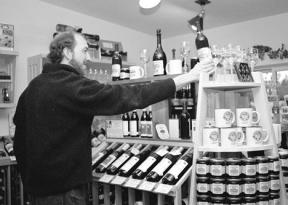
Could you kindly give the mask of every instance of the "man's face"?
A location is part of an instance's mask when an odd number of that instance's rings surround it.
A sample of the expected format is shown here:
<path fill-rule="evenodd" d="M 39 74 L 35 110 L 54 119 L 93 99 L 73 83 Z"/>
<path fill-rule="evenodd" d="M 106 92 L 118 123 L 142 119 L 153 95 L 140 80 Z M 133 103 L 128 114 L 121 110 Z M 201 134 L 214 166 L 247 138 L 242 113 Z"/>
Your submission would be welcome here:
<path fill-rule="evenodd" d="M 75 39 L 76 43 L 74 48 L 73 51 L 73 55 L 71 61 L 70 59 L 70 64 L 74 67 L 82 70 L 86 69 L 86 63 L 90 58 L 90 56 L 88 52 L 88 46 L 87 42 L 84 37 L 83 37 L 80 35 L 75 35 Z"/>

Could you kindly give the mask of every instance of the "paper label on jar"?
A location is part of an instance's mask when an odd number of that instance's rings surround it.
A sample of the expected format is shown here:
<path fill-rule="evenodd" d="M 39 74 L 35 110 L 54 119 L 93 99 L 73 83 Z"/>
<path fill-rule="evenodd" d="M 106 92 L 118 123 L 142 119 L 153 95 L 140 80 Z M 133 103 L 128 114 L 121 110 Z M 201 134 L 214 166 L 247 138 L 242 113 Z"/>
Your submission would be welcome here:
<path fill-rule="evenodd" d="M 128 123 L 130 122 L 126 121 L 122 121 L 122 125 L 123 135 L 127 136 L 128 134 L 129 136 L 129 127 Z"/>
<path fill-rule="evenodd" d="M 288 167 L 288 159 L 286 157 L 285 159 L 281 159 L 281 166 L 284 167 Z"/>
<path fill-rule="evenodd" d="M 112 166 L 116 166 L 114 167 L 119 168 L 130 156 L 127 154 L 125 153 L 121 155 L 117 160 L 112 163 Z"/>
<path fill-rule="evenodd" d="M 112 67 L 112 72 L 111 76 L 114 77 L 120 77 L 120 72 L 121 68 L 119 64 L 113 64 Z"/>
<path fill-rule="evenodd" d="M 267 163 L 260 163 L 256 166 L 258 166 L 258 173 L 261 174 L 268 174 L 269 170 L 269 164 Z"/>
<path fill-rule="evenodd" d="M 241 192 L 241 185 L 237 184 L 239 185 L 235 184 L 228 184 L 227 187 L 227 193 L 230 195 L 234 195 L 232 196 L 239 195 Z"/>
<path fill-rule="evenodd" d="M 209 166 L 206 164 L 196 164 L 196 174 L 201 175 L 206 175 L 209 171 Z"/>
<path fill-rule="evenodd" d="M 272 202 L 271 200 L 271 205 L 280 205 L 281 203 L 280 202 L 280 198 L 276 199 L 275 198 Z"/>
<path fill-rule="evenodd" d="M 211 190 L 212 194 L 220 195 L 224 193 L 225 191 L 225 185 L 223 184 L 216 183 L 212 183 L 211 186 Z"/>
<path fill-rule="evenodd" d="M 186 161 L 179 159 L 181 160 L 178 160 L 175 164 L 168 172 L 169 173 L 175 177 L 175 179 L 178 179 L 179 174 L 187 167 L 188 163 Z"/>
<path fill-rule="evenodd" d="M 238 165 L 228 165 L 226 168 L 226 173 L 230 176 L 239 176 L 241 173 L 241 167 Z"/>
<path fill-rule="evenodd" d="M 163 60 L 155 60 L 157 61 L 153 61 L 154 69 L 154 75 L 163 75 L 164 73 L 164 64 Z"/>
<path fill-rule="evenodd" d="M 148 167 L 149 169 L 152 164 L 153 166 L 153 163 L 157 160 L 153 157 L 149 156 L 137 169 L 138 169 L 145 173 L 148 169 Z"/>
<path fill-rule="evenodd" d="M 250 184 L 244 184 L 243 186 L 243 190 L 244 194 L 251 195 L 255 194 L 256 192 L 256 184 L 252 184 L 254 183 Z"/>
<path fill-rule="evenodd" d="M 207 193 L 209 190 L 209 184 L 205 183 L 197 183 L 197 191 L 200 193 Z"/>
<path fill-rule="evenodd" d="M 124 170 L 126 172 L 130 170 L 139 160 L 139 158 L 134 156 L 132 158 L 125 163 L 121 169 L 122 170 Z"/>
<path fill-rule="evenodd" d="M 269 187 L 270 189 L 269 184 L 269 182 L 258 182 L 257 185 L 257 190 L 260 192 L 264 193 L 269 192 Z"/>
<path fill-rule="evenodd" d="M 221 175 L 225 174 L 225 166 L 219 165 L 211 165 L 210 167 L 210 171 L 212 176 L 223 176 Z"/>
<path fill-rule="evenodd" d="M 270 183 L 270 189 L 276 191 L 280 190 L 280 180 L 278 179 L 274 180 L 271 180 Z"/>
<path fill-rule="evenodd" d="M 172 164 L 171 160 L 167 159 L 168 158 L 163 158 L 160 162 L 160 163 L 155 166 L 157 167 L 154 167 L 152 171 L 156 172 L 159 176 L 163 176 L 164 173 L 167 168 Z"/>
<path fill-rule="evenodd" d="M 255 176 L 256 174 L 256 169 L 257 171 L 256 165 L 245 165 L 242 167 L 242 171 L 244 175 L 249 176 Z"/>
<path fill-rule="evenodd" d="M 277 172 L 281 171 L 280 170 L 280 162 L 278 159 L 276 162 L 275 160 L 272 164 L 271 162 L 271 170 Z"/>

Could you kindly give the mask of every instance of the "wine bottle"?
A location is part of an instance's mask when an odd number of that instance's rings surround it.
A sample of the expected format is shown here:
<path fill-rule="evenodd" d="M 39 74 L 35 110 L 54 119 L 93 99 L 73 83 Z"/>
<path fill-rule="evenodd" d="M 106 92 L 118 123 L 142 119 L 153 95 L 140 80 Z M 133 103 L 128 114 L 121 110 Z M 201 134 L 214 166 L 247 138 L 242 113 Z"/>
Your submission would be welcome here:
<path fill-rule="evenodd" d="M 12 139 L 5 137 L 2 138 L 4 145 L 4 147 L 9 156 L 14 156 L 13 142 Z"/>
<path fill-rule="evenodd" d="M 120 169 L 119 172 L 119 176 L 128 177 L 137 167 L 143 160 L 147 158 L 147 157 L 151 152 L 154 148 L 154 146 L 152 145 L 147 145 L 140 153 L 136 155 L 131 157 Z"/>
<path fill-rule="evenodd" d="M 134 110 L 131 115 L 130 120 L 130 136 L 133 137 L 138 137 L 139 135 L 139 120 L 138 115 L 136 110 Z"/>
<path fill-rule="evenodd" d="M 179 159 L 172 167 L 163 178 L 162 181 L 163 184 L 175 185 L 177 182 L 188 169 L 192 164 L 193 152 L 193 150 L 190 151 Z"/>
<path fill-rule="evenodd" d="M 168 153 L 169 147 L 167 146 L 162 145 L 151 154 L 145 160 L 145 161 L 140 164 L 140 166 L 136 168 L 136 170 L 132 173 L 132 177 L 135 179 L 144 179 L 146 176 L 154 167 L 163 157 L 165 155 Z"/>
<path fill-rule="evenodd" d="M 156 34 L 157 32 L 157 46 L 153 56 L 154 74 L 154 76 L 165 75 L 166 75 L 166 69 L 165 69 L 167 61 L 165 52 L 163 50 L 161 42 L 161 29 L 157 29 Z"/>
<path fill-rule="evenodd" d="M 129 137 L 129 124 L 130 118 L 128 113 L 124 113 L 122 116 L 122 123 L 123 137 Z"/>
<path fill-rule="evenodd" d="M 117 174 L 121 166 L 132 156 L 139 154 L 140 150 L 143 146 L 142 144 L 134 144 L 130 149 L 126 151 L 117 159 L 108 167 L 106 172 L 109 174 L 113 175 Z"/>
<path fill-rule="evenodd" d="M 123 144 L 119 147 L 112 153 L 102 162 L 96 167 L 95 171 L 98 173 L 104 173 L 110 165 L 111 164 L 124 152 L 129 149 L 130 145 L 126 143 L 124 144 Z"/>
<path fill-rule="evenodd" d="M 142 113 L 140 120 L 140 123 L 139 130 L 141 138 L 147 138 L 147 120 L 149 117 L 147 112 L 145 108 L 144 110 L 143 108 Z"/>
<path fill-rule="evenodd" d="M 198 25 L 197 38 L 196 36 L 195 42 L 199 59 L 201 61 L 209 59 L 212 59 L 212 56 L 211 51 L 209 45 L 208 39 L 203 33 L 200 27 L 200 25 Z"/>
<path fill-rule="evenodd" d="M 166 154 L 162 160 L 150 171 L 146 177 L 146 180 L 149 181 L 154 182 L 158 182 L 165 174 L 169 169 L 181 155 L 184 149 L 183 147 L 174 147 L 170 152 Z"/>
<path fill-rule="evenodd" d="M 92 156 L 92 169 L 94 169 L 109 155 L 120 145 L 117 143 L 113 143 L 106 148 L 99 152 L 94 156 Z"/>
<path fill-rule="evenodd" d="M 120 80 L 120 73 L 122 65 L 122 59 L 120 54 L 119 53 L 119 49 L 118 44 L 115 44 L 115 50 L 112 57 L 112 81 L 115 81 Z"/>
<path fill-rule="evenodd" d="M 149 138 L 153 138 L 153 123 L 152 112 L 152 108 L 153 107 L 149 106 L 149 110 L 147 119 L 146 124 L 146 137 Z"/>
<path fill-rule="evenodd" d="M 190 127 L 191 120 L 189 112 L 187 110 L 187 102 L 184 102 L 183 105 L 183 109 L 180 115 L 179 126 L 180 126 L 179 130 L 180 128 L 180 138 L 183 139 L 190 139 L 190 129 L 191 125 Z"/>

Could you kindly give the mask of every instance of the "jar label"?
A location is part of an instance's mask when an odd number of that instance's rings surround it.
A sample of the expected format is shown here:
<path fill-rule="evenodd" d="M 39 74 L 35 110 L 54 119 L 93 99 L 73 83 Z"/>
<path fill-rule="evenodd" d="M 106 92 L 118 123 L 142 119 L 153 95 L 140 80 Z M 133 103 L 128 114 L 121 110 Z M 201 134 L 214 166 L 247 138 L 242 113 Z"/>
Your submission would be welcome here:
<path fill-rule="evenodd" d="M 241 167 L 238 165 L 228 165 L 226 168 L 226 173 L 230 176 L 239 176 L 241 173 Z"/>
<path fill-rule="evenodd" d="M 200 193 L 207 193 L 209 190 L 209 184 L 205 183 L 197 183 L 197 191 Z"/>
<path fill-rule="evenodd" d="M 224 184 L 216 183 L 212 183 L 211 186 L 211 190 L 212 194 L 220 195 L 224 193 L 225 191 L 225 186 Z"/>
<path fill-rule="evenodd" d="M 256 192 L 256 184 L 252 183 L 250 184 L 244 184 L 243 186 L 243 190 L 244 194 L 249 195 L 254 195 Z"/>
<path fill-rule="evenodd" d="M 279 172 L 280 170 L 280 161 L 278 160 L 276 161 L 274 161 L 273 164 L 273 171 L 275 172 Z"/>
<path fill-rule="evenodd" d="M 241 192 L 241 185 L 237 184 L 228 184 L 227 187 L 227 193 L 230 195 L 234 195 L 232 196 L 239 195 Z"/>
<path fill-rule="evenodd" d="M 219 165 L 211 165 L 210 167 L 210 171 L 212 176 L 223 176 L 221 175 L 225 174 L 225 166 Z"/>
<path fill-rule="evenodd" d="M 286 157 L 285 159 L 281 159 L 281 166 L 284 167 L 288 167 L 288 159 Z"/>
<path fill-rule="evenodd" d="M 269 182 L 258 182 L 257 185 L 257 190 L 262 193 L 266 193 L 269 192 L 269 187 L 270 189 L 269 184 Z"/>
<path fill-rule="evenodd" d="M 242 173 L 247 176 L 255 176 L 256 174 L 256 169 L 257 171 L 256 165 L 244 165 L 242 169 Z"/>
<path fill-rule="evenodd" d="M 276 191 L 280 190 L 280 180 L 278 179 L 274 179 L 276 180 L 271 180 L 270 183 L 270 189 Z"/>
<path fill-rule="evenodd" d="M 267 163 L 259 163 L 257 167 L 258 173 L 261 174 L 268 174 L 269 170 L 269 164 Z"/>
<path fill-rule="evenodd" d="M 204 175 L 208 174 L 209 170 L 209 166 L 206 164 L 196 164 L 196 174 L 200 175 Z"/>

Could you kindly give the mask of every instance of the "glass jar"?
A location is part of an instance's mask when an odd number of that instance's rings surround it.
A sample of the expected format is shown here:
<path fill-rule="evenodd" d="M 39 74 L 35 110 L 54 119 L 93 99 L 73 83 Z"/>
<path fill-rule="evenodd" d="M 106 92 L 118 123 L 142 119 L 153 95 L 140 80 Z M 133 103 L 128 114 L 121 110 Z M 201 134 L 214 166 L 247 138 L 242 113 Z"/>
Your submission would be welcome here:
<path fill-rule="evenodd" d="M 270 184 L 269 183 L 269 176 L 263 175 L 258 175 L 257 178 L 257 193 L 260 194 L 265 194 L 269 193 Z"/>
<path fill-rule="evenodd" d="M 281 164 L 282 170 L 287 171 L 288 171 L 288 150 L 283 150 L 279 151 L 279 156 Z"/>
<path fill-rule="evenodd" d="M 260 156 L 256 158 L 257 164 L 257 173 L 261 175 L 264 175 L 269 173 L 269 162 L 267 157 Z"/>
<path fill-rule="evenodd" d="M 240 161 L 242 161 L 242 173 L 244 178 L 247 177 L 255 177 L 257 172 L 257 162 L 255 158 L 244 158 Z"/>
<path fill-rule="evenodd" d="M 279 174 L 280 172 L 280 161 L 278 156 L 274 157 L 272 156 L 268 156 L 269 166 L 269 173 L 272 174 Z"/>
<path fill-rule="evenodd" d="M 209 194 L 210 189 L 209 186 L 210 188 L 209 178 L 207 177 L 197 177 L 196 182 L 197 180 L 197 194 L 200 195 L 205 195 Z"/>
<path fill-rule="evenodd" d="M 210 205 L 211 200 L 209 195 L 197 195 L 197 205 Z"/>
<path fill-rule="evenodd" d="M 242 179 L 240 178 L 227 178 L 226 183 L 226 191 L 228 195 L 229 196 L 234 197 L 232 196 L 237 196 L 242 195 Z"/>
<path fill-rule="evenodd" d="M 272 175 L 271 173 L 270 178 L 270 188 L 271 192 L 279 192 L 280 190 L 280 180 L 279 175 L 275 174 L 274 176 L 274 174 Z"/>
<path fill-rule="evenodd" d="M 232 158 L 228 158 L 226 161 L 226 175 L 229 177 L 240 177 L 241 173 L 242 173 L 241 164 L 241 159 Z"/>
<path fill-rule="evenodd" d="M 234 205 L 241 205 L 242 201 L 242 198 L 240 197 L 227 197 L 227 204 Z"/>
<path fill-rule="evenodd" d="M 202 157 L 202 158 L 197 159 L 196 164 L 196 175 L 199 176 L 203 176 L 208 177 L 209 175 L 209 170 L 210 158 L 206 157 Z"/>
<path fill-rule="evenodd" d="M 212 177 L 224 177 L 225 175 L 225 163 L 224 159 L 218 159 L 212 158 L 214 159 L 210 159 L 210 173 Z"/>
<path fill-rule="evenodd" d="M 221 205 L 226 204 L 226 202 L 225 197 L 221 196 L 212 196 L 211 199 L 211 205 L 218 204 L 223 204 Z"/>
<path fill-rule="evenodd" d="M 244 200 L 244 204 L 246 205 L 247 204 L 252 205 L 256 205 L 257 201 L 257 197 L 255 195 L 253 196 L 245 196 L 243 202 Z"/>
<path fill-rule="evenodd" d="M 243 182 L 242 191 L 245 197 L 255 196 L 254 195 L 256 194 L 257 190 L 257 182 L 256 178 L 243 178 Z"/>
<path fill-rule="evenodd" d="M 224 194 L 225 192 L 225 187 L 226 189 L 225 183 L 225 179 L 223 178 L 218 177 L 214 177 L 210 179 L 210 191 L 212 194 L 212 195 L 216 196 L 220 196 Z"/>
<path fill-rule="evenodd" d="M 257 197 L 257 201 L 259 205 L 269 205 L 269 195 L 267 194 L 259 194 Z"/>
<path fill-rule="evenodd" d="M 270 195 L 269 202 L 270 204 L 268 205 L 280 205 L 280 196 L 279 192 L 271 192 Z"/>

